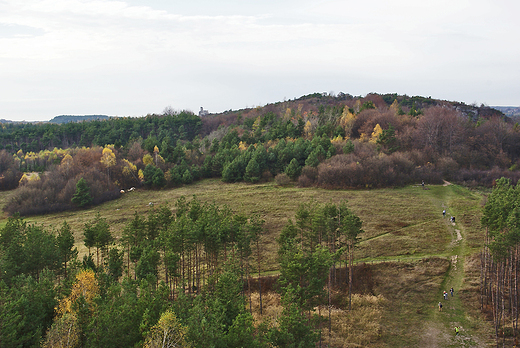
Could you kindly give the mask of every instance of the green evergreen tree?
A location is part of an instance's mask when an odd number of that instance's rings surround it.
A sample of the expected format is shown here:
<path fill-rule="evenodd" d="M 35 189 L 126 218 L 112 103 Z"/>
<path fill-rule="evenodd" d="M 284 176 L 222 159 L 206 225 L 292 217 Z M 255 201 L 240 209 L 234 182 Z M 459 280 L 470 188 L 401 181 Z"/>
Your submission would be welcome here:
<path fill-rule="evenodd" d="M 355 148 L 354 145 L 350 139 L 349 139 L 346 143 L 343 148 L 343 153 L 345 154 L 349 154 L 353 152 Z"/>
<path fill-rule="evenodd" d="M 74 237 L 70 225 L 65 221 L 60 229 L 56 238 L 57 245 L 59 250 L 60 258 L 60 262 L 62 263 L 65 277 L 67 277 L 67 266 L 69 262 L 77 257 L 78 251 L 76 247 L 74 247 Z"/>
<path fill-rule="evenodd" d="M 187 184 L 191 184 L 193 182 L 193 178 L 189 169 L 186 169 L 183 174 L 182 177 L 182 183 Z"/>
<path fill-rule="evenodd" d="M 164 172 L 159 168 L 155 168 L 155 172 L 153 175 L 152 181 L 152 185 L 157 188 L 160 188 L 165 186 L 166 184 L 166 180 L 164 174 Z"/>
<path fill-rule="evenodd" d="M 90 188 L 87 182 L 84 178 L 81 178 L 76 185 L 76 191 L 71 201 L 80 207 L 84 207 L 90 205 L 92 201 L 92 198 L 90 194 Z"/>
<path fill-rule="evenodd" d="M 313 151 L 307 158 L 304 165 L 312 167 L 316 167 L 319 165 L 319 161 L 317 152 L 315 151 Z"/>
<path fill-rule="evenodd" d="M 290 162 L 285 171 L 285 174 L 291 178 L 292 180 L 296 180 L 298 176 L 299 176 L 301 172 L 301 168 L 298 162 L 294 157 Z"/>
<path fill-rule="evenodd" d="M 259 181 L 261 176 L 261 172 L 260 167 L 254 156 L 249 162 L 246 168 L 244 176 L 244 180 L 253 183 L 255 183 Z"/>
<path fill-rule="evenodd" d="M 378 150 L 383 150 L 389 153 L 393 153 L 399 149 L 399 147 L 396 136 L 395 135 L 395 130 L 393 126 L 390 123 L 388 129 L 384 129 L 382 133 L 379 137 L 376 142 L 378 146 Z"/>
<path fill-rule="evenodd" d="M 123 267 L 124 261 L 123 257 L 125 252 L 119 250 L 119 249 L 115 247 L 110 249 L 108 256 L 107 267 L 108 273 L 114 282 L 117 282 L 122 275 L 123 271 Z"/>

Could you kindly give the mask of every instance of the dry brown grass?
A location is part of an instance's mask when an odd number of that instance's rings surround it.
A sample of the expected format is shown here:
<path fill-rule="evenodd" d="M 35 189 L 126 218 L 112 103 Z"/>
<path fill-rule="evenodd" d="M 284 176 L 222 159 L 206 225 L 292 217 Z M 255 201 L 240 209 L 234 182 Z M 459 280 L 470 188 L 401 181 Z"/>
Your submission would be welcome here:
<path fill-rule="evenodd" d="M 331 331 L 329 336 L 327 323 L 322 323 L 322 336 L 324 346 L 340 348 L 353 347 L 367 347 L 379 340 L 381 336 L 382 322 L 381 322 L 386 301 L 383 296 L 356 294 L 352 295 L 352 310 L 333 308 L 331 311 Z M 270 292 L 262 295 L 263 310 L 263 314 L 260 316 L 259 307 L 259 293 L 251 293 L 253 316 L 256 323 L 267 322 L 275 326 L 276 319 L 282 314 L 283 308 L 279 294 Z M 325 321 L 328 317 L 328 311 L 327 307 L 323 306 L 319 309 Z M 317 307 L 313 313 L 318 314 Z"/>
<path fill-rule="evenodd" d="M 331 331 L 329 336 L 328 328 L 324 328 L 321 335 L 324 339 L 324 344 L 335 348 L 366 347 L 373 346 L 376 342 L 380 340 L 382 329 L 382 320 L 386 299 L 381 295 L 377 296 L 371 295 L 353 294 L 352 299 L 352 308 L 349 312 L 349 310 L 333 308 L 331 315 Z"/>
<path fill-rule="evenodd" d="M 273 292 L 262 293 L 262 314 L 260 314 L 260 308 L 259 293 L 255 292 L 251 294 L 252 311 L 255 322 L 259 323 L 267 321 L 271 321 L 272 323 L 282 314 L 283 308 L 281 303 L 281 299 L 280 294 Z"/>

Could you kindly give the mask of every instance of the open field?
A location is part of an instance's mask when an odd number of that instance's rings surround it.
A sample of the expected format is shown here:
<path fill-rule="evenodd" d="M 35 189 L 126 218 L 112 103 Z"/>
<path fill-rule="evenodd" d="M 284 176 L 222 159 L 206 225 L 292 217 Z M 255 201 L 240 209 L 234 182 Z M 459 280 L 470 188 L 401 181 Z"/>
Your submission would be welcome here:
<path fill-rule="evenodd" d="M 269 261 L 265 270 L 273 270 L 277 268 L 275 257 L 276 251 L 276 238 L 282 228 L 290 218 L 294 220 L 295 212 L 301 203 L 312 201 L 337 203 L 346 200 L 350 208 L 362 219 L 364 232 L 355 256 L 360 261 L 415 259 L 433 255 L 446 256 L 446 249 L 450 242 L 450 235 L 445 233 L 446 225 L 441 213 L 443 208 L 436 201 L 437 191 L 453 190 L 453 187 L 432 186 L 430 190 L 422 190 L 418 185 L 397 189 L 361 190 L 329 190 L 310 188 L 278 187 L 273 182 L 254 185 L 242 183 L 228 184 L 215 179 L 202 181 L 192 185 L 176 189 L 156 191 L 142 190 L 126 193 L 119 199 L 85 210 L 52 214 L 27 218 L 27 222 L 40 224 L 53 229 L 58 228 L 64 220 L 70 224 L 74 232 L 80 254 L 87 251 L 82 244 L 84 224 L 95 218 L 97 212 L 106 219 L 116 237 L 121 236 L 122 230 L 136 212 L 143 215 L 163 204 L 173 209 L 177 200 L 182 196 L 191 199 L 194 195 L 201 201 L 214 202 L 220 206 L 228 205 L 234 212 L 247 215 L 259 213 L 266 222 L 265 226 L 264 247 L 267 252 Z M 0 198 L 0 202 L 7 203 L 8 197 Z M 469 200 L 461 196 L 462 203 Z M 154 203 L 153 207 L 148 206 L 150 202 Z"/>
<path fill-rule="evenodd" d="M 72 226 L 81 258 L 86 251 L 82 241 L 84 224 L 93 219 L 98 212 L 107 220 L 115 236 L 119 237 L 127 222 L 133 218 L 134 213 L 145 214 L 161 205 L 166 205 L 173 209 L 176 202 L 182 195 L 189 199 L 194 195 L 200 200 L 228 206 L 235 212 L 247 215 L 258 213 L 266 220 L 263 242 L 265 252 L 263 269 L 270 274 L 276 273 L 276 238 L 284 225 L 295 216 L 295 212 L 301 203 L 310 201 L 338 203 L 347 199 L 349 207 L 363 220 L 364 232 L 355 253 L 356 262 L 365 271 L 363 286 L 357 285 L 360 293 L 352 313 L 336 309 L 333 315 L 346 324 L 333 327 L 335 334 L 329 339 L 337 347 L 418 347 L 487 346 L 489 335 L 489 324 L 482 321 L 478 309 L 478 263 L 473 256 L 482 248 L 483 234 L 479 226 L 482 195 L 457 186 L 430 186 L 424 191 L 419 185 L 396 189 L 362 190 L 350 191 L 276 186 L 274 182 L 252 185 L 243 183 L 227 184 L 217 180 L 205 180 L 189 186 L 170 190 L 152 191 L 141 190 L 124 194 L 121 198 L 87 210 L 60 213 L 26 218 L 28 222 L 40 224 L 55 229 L 65 220 Z M 440 301 L 442 292 L 453 286 L 459 296 L 447 305 L 445 312 L 439 313 L 436 305 Z M 452 331 L 454 322 L 463 327 L 462 341 L 455 341 Z M 7 204 L 8 196 L 2 192 L 0 204 Z M 450 215 L 456 216 L 457 224 L 451 224 L 448 220 Z M 345 294 L 345 288 L 339 286 L 337 295 Z M 348 341 L 357 345 L 339 344 L 346 339 L 347 334 Z M 447 218 L 442 217 L 442 209 L 447 209 Z"/>

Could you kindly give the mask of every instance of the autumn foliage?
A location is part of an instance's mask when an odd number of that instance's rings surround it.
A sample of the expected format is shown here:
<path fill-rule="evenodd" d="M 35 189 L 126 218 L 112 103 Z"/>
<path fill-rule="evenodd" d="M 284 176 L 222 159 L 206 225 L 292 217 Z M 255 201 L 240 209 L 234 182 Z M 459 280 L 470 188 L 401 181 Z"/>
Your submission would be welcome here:
<path fill-rule="evenodd" d="M 0 130 L 0 184 L 0 189 L 17 189 L 5 210 L 11 214 L 17 212 L 23 215 L 39 214 L 78 208 L 84 206 L 72 202 L 80 178 L 86 181 L 92 205 L 119 197 L 128 188 L 142 187 L 153 190 L 190 184 L 204 178 L 220 178 L 226 182 L 243 181 L 253 183 L 275 179 L 282 185 L 297 183 L 302 187 L 315 186 L 327 188 L 372 188 L 400 186 L 423 182 L 434 184 L 447 180 L 470 186 L 490 186 L 501 175 L 516 181 L 520 174 L 520 126 L 498 111 L 485 106 L 476 106 L 421 97 L 370 94 L 364 97 L 315 93 L 290 101 L 200 117 L 188 112 L 177 113 L 169 109 L 162 115 L 150 115 L 137 119 L 122 118 L 79 125 L 11 125 Z M 69 130 L 62 143 L 69 147 L 61 149 L 49 148 L 58 141 L 48 142 L 41 129 L 47 129 L 47 134 Z M 15 143 L 13 133 L 24 134 L 30 132 L 36 137 L 32 142 Z M 88 146 L 76 147 L 89 137 Z M 100 130 L 106 130 L 107 134 L 94 134 Z"/>

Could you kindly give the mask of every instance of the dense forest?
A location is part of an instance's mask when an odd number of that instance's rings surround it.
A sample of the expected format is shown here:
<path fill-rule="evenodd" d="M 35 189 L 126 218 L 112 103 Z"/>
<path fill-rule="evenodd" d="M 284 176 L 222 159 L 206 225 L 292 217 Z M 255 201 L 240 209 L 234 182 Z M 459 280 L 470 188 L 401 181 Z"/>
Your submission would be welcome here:
<path fill-rule="evenodd" d="M 330 325 L 331 289 L 342 282 L 351 282 L 340 269 L 348 263 L 352 267 L 351 253 L 363 224 L 344 202 L 338 205 L 310 203 L 301 205 L 294 223 L 289 221 L 278 238 L 280 273 L 277 289 L 284 308 L 275 322 L 254 322 L 252 308 L 252 292 L 259 294 L 260 313 L 262 313 L 262 291 L 274 291 L 272 281 L 263 277 L 252 279 L 254 273 L 261 274 L 263 251 L 259 242 L 264 222 L 257 216 L 236 215 L 226 208 L 181 197 L 173 210 L 166 206 L 151 211 L 147 217 L 136 215 L 127 224 L 122 237 L 116 241 L 105 219 L 97 217 L 84 226 L 84 243 L 89 251 L 80 263 L 70 227 L 65 221 L 58 231 L 48 231 L 40 226 L 27 224 L 21 217 L 11 217 L 0 233 L 0 346 L 5 347 L 182 347 L 313 347 L 320 339 L 320 328 Z M 312 312 L 316 306 L 327 306 L 329 310 L 317 315 Z"/>
<path fill-rule="evenodd" d="M 217 177 L 226 182 L 246 181 L 252 183 L 274 179 L 281 184 L 295 182 L 301 186 L 315 186 L 327 188 L 373 188 L 401 186 L 422 181 L 437 183 L 447 180 L 469 186 L 491 186 L 497 177 L 506 176 L 516 182 L 519 176 L 520 127 L 499 111 L 485 106 L 480 107 L 422 97 L 370 94 L 364 97 L 355 97 L 345 94 L 333 95 L 316 93 L 292 100 L 254 108 L 208 115 L 200 117 L 188 111 L 177 112 L 167 107 L 163 114 L 134 118 L 111 118 L 107 120 L 59 124 L 2 124 L 0 138 L 0 190 L 19 188 L 6 210 L 11 214 L 19 211 L 22 216 L 78 208 L 72 200 L 82 177 L 90 191 L 91 205 L 119 197 L 121 190 L 142 186 L 152 189 L 187 185 L 202 178 Z"/>
<path fill-rule="evenodd" d="M 423 181 L 436 184 L 445 180 L 473 187 L 498 185 L 485 209 L 483 224 L 489 228 L 489 247 L 483 254 L 482 309 L 491 308 L 498 331 L 507 317 L 516 331 L 517 306 L 516 265 L 517 250 L 516 223 L 518 188 L 511 187 L 520 177 L 520 127 L 498 110 L 423 97 L 370 94 L 364 97 L 318 93 L 291 100 L 249 109 L 199 116 L 190 112 L 167 109 L 160 115 L 55 124 L 5 123 L 0 131 L 0 190 L 12 190 L 11 198 L 4 208 L 11 218 L 0 231 L 0 347 L 158 347 L 162 341 L 184 347 L 316 347 L 331 320 L 330 309 L 337 283 L 352 285 L 352 252 L 364 224 L 344 203 L 337 204 L 302 203 L 295 217 L 284 226 L 277 240 L 279 272 L 275 280 L 261 276 L 264 253 L 258 239 L 265 231 L 261 217 L 236 215 L 227 208 L 182 197 L 173 208 L 152 209 L 148 216 L 135 215 L 118 239 L 112 235 L 107 221 L 98 216 L 84 226 L 83 242 L 89 253 L 80 261 L 70 226 L 66 222 L 56 231 L 25 222 L 23 216 L 79 209 L 112 200 L 136 188 L 156 190 L 187 185 L 204 178 L 219 178 L 226 182 L 257 182 L 275 180 L 277 184 L 327 188 L 377 188 L 402 186 Z M 277 293 L 284 308 L 274 322 L 256 322 L 252 308 L 257 302 L 262 313 L 262 294 L 268 291 Z M 350 299 L 341 305 L 350 308 Z"/>

